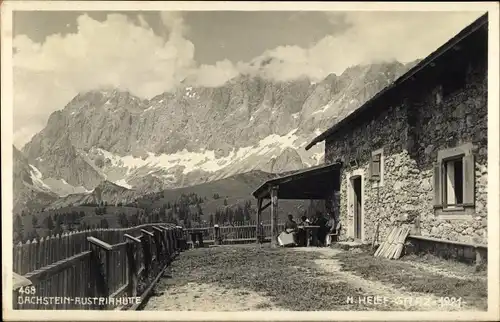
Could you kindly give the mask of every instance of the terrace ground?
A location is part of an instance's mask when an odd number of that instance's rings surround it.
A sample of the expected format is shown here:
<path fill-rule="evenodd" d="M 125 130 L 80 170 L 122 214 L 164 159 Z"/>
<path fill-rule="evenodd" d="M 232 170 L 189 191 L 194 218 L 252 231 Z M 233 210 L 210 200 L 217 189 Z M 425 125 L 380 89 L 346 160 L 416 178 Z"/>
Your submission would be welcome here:
<path fill-rule="evenodd" d="M 373 310 L 468 311 L 487 310 L 487 279 L 485 271 L 476 272 L 476 268 L 464 264 L 427 257 L 404 257 L 399 260 L 390 260 L 373 257 L 371 253 L 359 249 L 343 250 L 335 248 L 283 248 L 271 249 L 267 244 L 260 248 L 255 245 L 235 245 L 190 250 L 182 253 L 166 275 L 156 286 L 153 294 L 146 304 L 143 310 L 204 311 L 258 311 L 275 310 L 312 311 Z"/>

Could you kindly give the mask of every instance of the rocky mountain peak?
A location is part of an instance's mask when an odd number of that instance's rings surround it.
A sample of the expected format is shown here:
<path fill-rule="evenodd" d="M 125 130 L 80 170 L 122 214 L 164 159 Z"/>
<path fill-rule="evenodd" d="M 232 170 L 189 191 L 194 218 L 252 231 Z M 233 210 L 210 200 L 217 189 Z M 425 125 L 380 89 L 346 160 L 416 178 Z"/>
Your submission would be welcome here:
<path fill-rule="evenodd" d="M 353 111 L 407 70 L 410 66 L 395 62 L 350 67 L 340 75 L 331 74 L 317 84 L 305 77 L 292 81 L 274 81 L 269 78 L 251 75 L 241 75 L 218 87 L 198 87 L 182 86 L 172 92 L 165 92 L 147 101 L 119 89 L 101 89 L 79 94 L 62 109 L 51 115 L 45 128 L 35 136 L 22 150 L 27 160 L 39 170 L 43 178 L 60 182 L 59 186 L 72 186 L 67 194 L 79 190 L 91 191 L 105 180 L 109 181 L 105 189 L 116 183 L 124 189 L 133 188 L 135 192 L 180 187 L 218 179 L 253 170 L 280 172 L 300 169 L 306 165 L 317 165 L 323 152 L 319 146 L 306 152 L 303 147 L 310 140 Z M 113 194 L 129 193 L 114 186 Z M 264 60 L 258 63 L 264 68 L 271 61 Z"/>

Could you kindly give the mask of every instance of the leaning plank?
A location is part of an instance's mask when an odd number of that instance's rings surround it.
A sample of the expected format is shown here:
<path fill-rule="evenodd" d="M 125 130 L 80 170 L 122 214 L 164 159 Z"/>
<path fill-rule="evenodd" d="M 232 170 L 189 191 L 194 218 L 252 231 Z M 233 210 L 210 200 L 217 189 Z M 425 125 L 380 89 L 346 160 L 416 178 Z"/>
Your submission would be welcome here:
<path fill-rule="evenodd" d="M 401 227 L 399 231 L 399 233 L 396 237 L 392 243 L 392 250 L 388 257 L 389 259 L 393 257 L 395 254 L 397 250 L 397 247 L 399 239 L 402 237 L 405 231 L 405 228 Z"/>
<path fill-rule="evenodd" d="M 382 243 L 377 250 L 374 255 L 375 257 L 379 257 L 380 256 L 387 245 L 387 242 L 389 239 L 394 233 L 396 229 L 396 227 L 395 226 L 389 234 L 388 238 L 383 242 Z"/>
<path fill-rule="evenodd" d="M 392 252 L 390 253 L 388 258 L 391 259 L 395 256 L 398 248 L 398 245 L 399 241 L 406 230 L 406 228 L 403 228 L 400 233 L 397 237 L 393 243 Z"/>
<path fill-rule="evenodd" d="M 391 237 L 388 242 L 388 246 L 387 248 L 382 255 L 383 257 L 388 258 L 393 250 L 394 242 L 397 238 L 401 232 L 401 228 L 399 226 Z"/>
<path fill-rule="evenodd" d="M 410 230 L 411 229 L 407 228 L 403 236 L 398 244 L 398 248 L 396 254 L 395 253 L 394 259 L 399 259 L 402 253 L 404 246 L 405 241 L 407 238 L 410 232 Z"/>
<path fill-rule="evenodd" d="M 390 258 L 389 257 L 393 250 L 394 239 L 398 236 L 400 232 L 400 228 L 397 228 L 396 232 L 395 233 L 392 237 L 391 240 L 388 241 L 388 246 L 385 251 L 382 255 L 382 257 L 386 258 Z"/>
<path fill-rule="evenodd" d="M 394 244 L 394 251 L 391 255 L 391 259 L 395 258 L 399 248 L 399 245 L 402 245 L 407 235 L 407 228 L 403 228 L 400 234 Z"/>
<path fill-rule="evenodd" d="M 380 251 L 378 255 L 376 256 L 381 257 L 383 257 L 385 253 L 390 246 L 390 243 L 393 238 L 393 237 L 397 231 L 398 228 L 396 227 L 395 226 L 383 244 L 383 246 Z"/>

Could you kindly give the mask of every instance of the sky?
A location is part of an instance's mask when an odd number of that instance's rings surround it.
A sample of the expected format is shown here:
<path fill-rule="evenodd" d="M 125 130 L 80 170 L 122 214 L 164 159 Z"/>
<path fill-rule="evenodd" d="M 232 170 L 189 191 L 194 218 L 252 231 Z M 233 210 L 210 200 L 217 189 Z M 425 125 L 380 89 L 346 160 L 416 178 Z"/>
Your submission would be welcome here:
<path fill-rule="evenodd" d="M 345 69 L 353 65 L 395 60 L 406 62 L 425 57 L 484 13 L 482 12 L 416 12 L 266 11 L 128 11 L 121 12 L 103 11 L 15 11 L 13 16 L 14 143 L 19 149 L 45 126 L 51 113 L 62 108 L 78 93 L 105 87 L 120 88 L 145 99 L 175 89 L 182 82 L 195 86 L 216 87 L 241 74 L 258 74 L 262 77 L 278 81 L 287 81 L 306 76 L 317 82 L 331 73 L 341 74 Z M 277 58 L 263 69 L 256 69 L 256 63 L 267 58 Z"/>

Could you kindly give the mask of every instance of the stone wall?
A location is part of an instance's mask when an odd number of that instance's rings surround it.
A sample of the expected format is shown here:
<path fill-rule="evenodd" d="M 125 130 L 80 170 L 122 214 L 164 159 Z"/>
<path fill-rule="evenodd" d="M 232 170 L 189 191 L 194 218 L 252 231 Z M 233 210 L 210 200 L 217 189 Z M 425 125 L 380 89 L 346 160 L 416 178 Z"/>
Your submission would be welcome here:
<path fill-rule="evenodd" d="M 408 224 L 413 229 L 412 234 L 417 234 L 455 241 L 483 243 L 487 242 L 487 69 L 484 61 L 478 60 L 461 65 L 468 69 L 465 86 L 449 95 L 443 97 L 442 86 L 438 78 L 430 78 L 419 82 L 418 75 L 412 84 L 424 84 L 420 86 L 413 85 L 411 92 L 397 104 L 361 123 L 336 133 L 326 140 L 325 162 L 330 163 L 340 158 L 345 162 L 341 175 L 341 191 L 340 216 L 343 226 L 341 239 L 350 239 L 353 235 L 353 214 L 348 209 L 351 198 L 349 194 L 350 176 L 354 174 L 363 176 L 363 227 L 362 239 L 366 242 L 371 242 L 378 221 L 380 225 L 379 241 L 385 238 L 394 224 L 399 222 Z M 441 217 L 434 211 L 433 163 L 437 161 L 437 151 L 453 147 L 469 142 L 475 145 L 475 208 L 472 215 L 451 219 Z M 368 180 L 368 167 L 372 151 L 383 148 L 383 159 L 384 169 L 382 186 Z"/>

